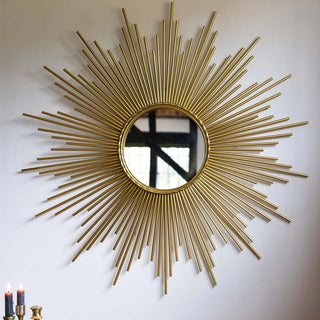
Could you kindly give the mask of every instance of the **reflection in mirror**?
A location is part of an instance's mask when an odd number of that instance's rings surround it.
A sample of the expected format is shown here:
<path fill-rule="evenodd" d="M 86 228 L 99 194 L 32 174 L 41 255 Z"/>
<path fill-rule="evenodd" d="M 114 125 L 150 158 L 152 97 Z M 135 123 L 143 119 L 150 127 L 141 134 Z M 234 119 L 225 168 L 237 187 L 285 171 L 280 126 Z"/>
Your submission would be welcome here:
<path fill-rule="evenodd" d="M 159 189 L 170 189 L 178 187 L 185 184 L 193 178 L 199 170 L 203 162 L 205 153 L 205 145 L 202 133 L 195 122 L 184 113 L 174 109 L 160 108 L 146 113 L 136 120 L 130 129 L 125 144 L 124 156 L 127 165 L 132 174 L 141 182 L 146 185 Z"/>

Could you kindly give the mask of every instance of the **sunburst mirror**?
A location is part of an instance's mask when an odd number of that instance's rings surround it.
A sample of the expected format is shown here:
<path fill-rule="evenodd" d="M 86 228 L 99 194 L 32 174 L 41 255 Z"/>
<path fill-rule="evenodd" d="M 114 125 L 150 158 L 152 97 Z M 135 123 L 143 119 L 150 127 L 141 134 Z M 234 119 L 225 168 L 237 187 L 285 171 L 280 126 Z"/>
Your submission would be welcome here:
<path fill-rule="evenodd" d="M 216 234 L 226 243 L 231 242 L 241 251 L 246 246 L 257 258 L 261 258 L 252 245 L 253 240 L 245 230 L 247 225 L 242 217 L 258 217 L 270 222 L 272 215 L 290 223 L 290 219 L 278 212 L 278 206 L 267 200 L 267 195 L 253 188 L 257 184 L 288 183 L 285 175 L 308 177 L 304 174 L 291 171 L 291 165 L 278 163 L 276 157 L 261 155 L 265 148 L 275 146 L 280 138 L 290 137 L 293 133 L 277 131 L 307 124 L 307 121 L 287 124 L 289 118 L 273 119 L 274 115 L 265 115 L 271 101 L 281 94 L 276 93 L 266 96 L 267 92 L 288 79 L 290 75 L 274 82 L 272 78 L 242 88 L 238 81 L 247 73 L 246 69 L 253 56 L 248 55 L 260 39 L 256 38 L 248 48 L 242 48 L 233 56 L 229 56 L 219 65 L 212 63 L 217 33 L 211 30 L 217 13 L 212 14 L 209 24 L 203 27 L 196 38 L 184 43 L 178 31 L 179 22 L 173 19 L 173 3 L 171 3 L 168 21 L 163 20 L 161 32 L 152 39 L 140 36 L 138 26 L 129 23 L 126 13 L 122 8 L 125 25 L 122 29 L 124 43 L 120 44 L 118 53 L 103 49 L 96 41 L 88 42 L 80 32 L 76 32 L 85 47 L 82 51 L 88 62 L 91 78 L 63 69 L 69 79 L 44 66 L 59 81 L 54 83 L 65 92 L 65 97 L 74 104 L 77 115 L 58 111 L 56 115 L 42 110 L 43 116 L 25 115 L 51 125 L 37 129 L 66 145 L 50 149 L 56 154 L 36 159 L 45 164 L 22 171 L 34 171 L 70 179 L 58 187 L 61 191 L 47 199 L 62 199 L 36 215 L 37 217 L 47 213 L 61 214 L 71 210 L 73 216 L 84 213 L 83 234 L 77 241 L 80 246 L 73 261 L 98 242 L 102 242 L 112 233 L 118 235 L 113 248 L 118 250 L 114 285 L 122 271 L 130 269 L 133 261 L 140 258 L 144 248 L 150 246 L 150 260 L 155 262 L 157 277 L 162 276 L 165 294 L 167 291 L 167 279 L 172 276 L 172 264 L 179 259 L 179 246 L 183 246 L 189 259 L 194 259 L 198 270 L 206 269 L 213 284 L 217 282 L 212 271 L 214 265 L 212 254 L 215 249 L 212 235 Z"/>

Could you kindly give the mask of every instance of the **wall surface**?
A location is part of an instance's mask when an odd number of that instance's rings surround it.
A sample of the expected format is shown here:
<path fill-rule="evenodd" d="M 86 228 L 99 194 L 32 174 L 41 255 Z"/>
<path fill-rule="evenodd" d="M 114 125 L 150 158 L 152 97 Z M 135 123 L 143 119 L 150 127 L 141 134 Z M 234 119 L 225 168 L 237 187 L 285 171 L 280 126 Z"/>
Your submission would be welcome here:
<path fill-rule="evenodd" d="M 148 263 L 148 251 L 144 252 L 143 260 L 135 262 L 130 273 L 123 273 L 116 287 L 111 286 L 114 275 L 113 265 L 116 254 L 111 250 L 115 238 L 85 254 L 74 264 L 69 262 L 78 247 L 73 243 L 79 235 L 78 227 L 84 216 L 70 219 L 70 212 L 53 219 L 49 214 L 38 219 L 33 219 L 34 214 L 48 207 L 44 200 L 53 193 L 59 183 L 49 176 L 40 177 L 35 174 L 19 174 L 20 169 L 31 166 L 37 156 L 49 153 L 48 137 L 36 131 L 39 123 L 22 117 L 22 111 L 39 115 L 41 111 L 68 111 L 72 108 L 53 84 L 53 79 L 41 67 L 46 64 L 56 70 L 66 67 L 74 72 L 83 71 L 85 60 L 80 51 L 82 47 L 74 32 L 79 29 L 88 39 L 97 39 L 104 49 L 116 47 L 121 37 L 122 18 L 120 8 L 125 7 L 131 21 L 139 23 L 141 33 L 152 37 L 159 29 L 161 19 L 168 15 L 168 2 L 144 0 L 1 0 L 1 111 L 0 144 L 1 148 L 0 221 L 0 295 L 9 280 L 15 289 L 21 281 L 25 285 L 28 306 L 38 304 L 44 307 L 44 319 L 133 319 L 137 320 L 158 319 L 208 319 L 284 320 L 317 319 L 320 313 L 320 240 L 319 235 L 320 219 L 319 180 L 320 102 L 320 44 L 319 40 L 320 20 L 320 2 L 316 0 L 176 0 L 174 16 L 180 20 L 181 35 L 196 36 L 203 24 L 207 24 L 211 12 L 217 10 L 218 14 L 214 27 L 219 31 L 215 61 L 219 64 L 229 53 L 234 54 L 241 46 L 248 46 L 258 34 L 263 39 L 254 50 L 255 58 L 248 68 L 249 72 L 243 81 L 244 85 L 257 81 L 261 82 L 271 76 L 276 80 L 292 72 L 293 78 L 280 86 L 282 96 L 272 103 L 271 113 L 277 117 L 290 116 L 292 121 L 310 120 L 309 126 L 292 128 L 293 136 L 280 142 L 275 148 L 269 148 L 265 154 L 276 155 L 281 163 L 293 163 L 293 170 L 310 173 L 309 179 L 291 178 L 287 185 L 257 186 L 269 195 L 269 199 L 279 205 L 279 211 L 294 220 L 290 225 L 274 218 L 269 224 L 258 218 L 248 222 L 248 231 L 255 240 L 254 246 L 263 256 L 259 261 L 247 249 L 239 254 L 232 245 L 224 245 L 217 239 L 217 250 L 214 254 L 216 265 L 214 272 L 219 284 L 213 288 L 206 273 L 198 273 L 193 262 L 186 260 L 181 250 L 181 261 L 173 265 L 174 277 L 169 279 L 169 294 L 163 297 L 160 280 L 154 278 L 154 263 Z M 4 315 L 4 307 L 0 302 L 0 315 Z"/>

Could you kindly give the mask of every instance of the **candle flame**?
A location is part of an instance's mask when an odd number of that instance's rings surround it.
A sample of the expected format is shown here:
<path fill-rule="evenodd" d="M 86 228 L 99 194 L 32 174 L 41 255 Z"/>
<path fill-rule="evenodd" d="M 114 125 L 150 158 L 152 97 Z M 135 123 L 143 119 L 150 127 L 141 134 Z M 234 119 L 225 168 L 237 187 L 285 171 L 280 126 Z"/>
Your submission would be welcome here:
<path fill-rule="evenodd" d="M 7 291 L 10 292 L 11 290 L 11 284 L 9 283 L 7 283 Z"/>
<path fill-rule="evenodd" d="M 19 290 L 23 290 L 22 291 L 24 290 L 23 285 L 21 282 L 19 285 Z"/>

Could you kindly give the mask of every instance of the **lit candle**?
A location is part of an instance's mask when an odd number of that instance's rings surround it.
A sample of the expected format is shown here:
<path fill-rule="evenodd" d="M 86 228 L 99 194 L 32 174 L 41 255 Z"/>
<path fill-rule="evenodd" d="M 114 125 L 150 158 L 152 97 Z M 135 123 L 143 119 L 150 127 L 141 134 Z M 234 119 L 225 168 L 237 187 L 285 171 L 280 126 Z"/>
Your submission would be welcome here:
<path fill-rule="evenodd" d="M 25 289 L 24 291 L 23 286 L 24 285 L 20 284 L 19 289 L 17 291 L 17 305 L 24 305 L 25 303 Z"/>
<path fill-rule="evenodd" d="M 11 287 L 9 283 L 8 282 L 7 288 L 7 292 L 5 294 L 5 316 L 8 317 L 12 317 L 14 315 L 13 306 L 13 293 L 11 291 Z"/>

